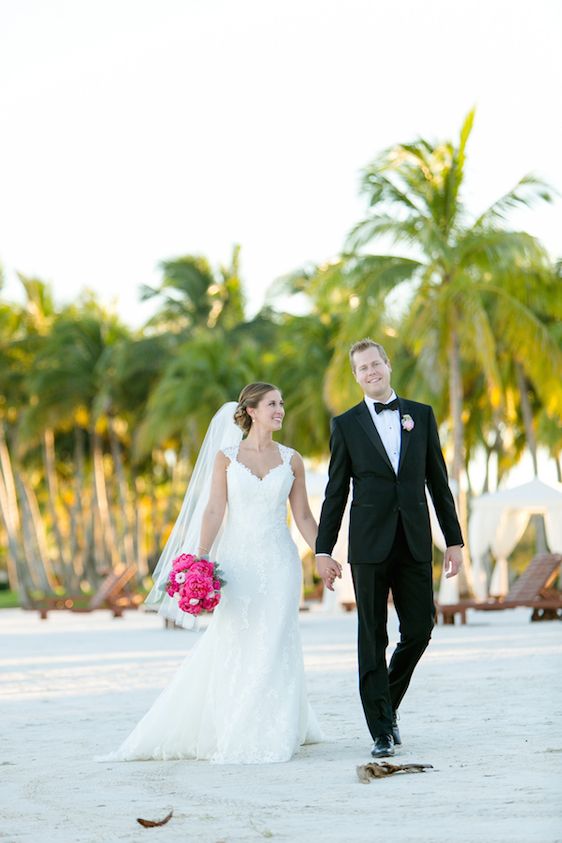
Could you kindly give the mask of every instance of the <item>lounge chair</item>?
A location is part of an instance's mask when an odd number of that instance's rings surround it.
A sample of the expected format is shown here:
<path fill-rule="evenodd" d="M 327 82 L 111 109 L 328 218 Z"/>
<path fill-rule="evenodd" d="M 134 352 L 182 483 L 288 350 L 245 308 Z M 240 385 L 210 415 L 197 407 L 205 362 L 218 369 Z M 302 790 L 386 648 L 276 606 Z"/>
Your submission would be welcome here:
<path fill-rule="evenodd" d="M 562 560 L 562 554 L 541 554 L 534 557 L 523 573 L 516 580 L 505 598 L 492 599 L 484 601 L 472 600 L 462 600 L 452 604 L 436 604 L 436 616 L 438 621 L 441 616 L 443 624 L 454 624 L 456 615 L 460 617 L 461 624 L 466 624 L 466 611 L 470 608 L 482 611 L 494 611 L 520 607 L 527 607 L 532 609 L 531 621 L 558 619 L 562 619 L 562 593 L 555 585 Z"/>
<path fill-rule="evenodd" d="M 136 568 L 133 564 L 128 566 L 123 564 L 112 570 L 102 581 L 98 589 L 89 600 L 83 595 L 63 595 L 59 597 L 47 597 L 33 602 L 30 608 L 38 611 L 42 620 L 46 619 L 49 611 L 58 610 L 66 610 L 76 612 L 89 612 L 108 607 L 112 612 L 114 617 L 121 617 L 125 608 L 137 608 L 142 599 L 140 595 L 130 592 L 127 587 L 136 574 Z"/>

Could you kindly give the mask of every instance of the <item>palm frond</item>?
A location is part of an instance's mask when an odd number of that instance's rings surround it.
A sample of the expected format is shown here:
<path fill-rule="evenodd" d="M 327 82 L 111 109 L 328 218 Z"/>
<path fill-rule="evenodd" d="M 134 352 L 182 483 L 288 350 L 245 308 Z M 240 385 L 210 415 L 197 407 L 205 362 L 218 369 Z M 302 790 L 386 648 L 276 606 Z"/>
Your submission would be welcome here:
<path fill-rule="evenodd" d="M 538 177 L 532 174 L 527 174 L 516 185 L 488 207 L 477 219 L 474 224 L 475 228 L 485 227 L 505 223 L 508 214 L 515 209 L 533 207 L 538 201 L 552 202 L 557 194 L 553 187 Z"/>

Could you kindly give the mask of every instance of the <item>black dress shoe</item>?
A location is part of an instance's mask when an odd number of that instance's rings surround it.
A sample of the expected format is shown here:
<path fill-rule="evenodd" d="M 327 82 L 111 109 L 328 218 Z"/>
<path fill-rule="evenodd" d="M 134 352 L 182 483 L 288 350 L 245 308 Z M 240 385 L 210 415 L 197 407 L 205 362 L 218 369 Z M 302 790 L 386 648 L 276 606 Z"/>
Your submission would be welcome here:
<path fill-rule="evenodd" d="M 400 733 L 397 722 L 397 717 L 396 712 L 393 716 L 392 727 L 392 734 L 395 746 L 400 746 L 402 742 L 401 743 L 401 738 Z"/>
<path fill-rule="evenodd" d="M 394 745 L 394 740 L 392 735 L 380 735 L 375 738 L 373 747 L 371 751 L 372 757 L 376 758 L 393 756 L 395 754 Z"/>

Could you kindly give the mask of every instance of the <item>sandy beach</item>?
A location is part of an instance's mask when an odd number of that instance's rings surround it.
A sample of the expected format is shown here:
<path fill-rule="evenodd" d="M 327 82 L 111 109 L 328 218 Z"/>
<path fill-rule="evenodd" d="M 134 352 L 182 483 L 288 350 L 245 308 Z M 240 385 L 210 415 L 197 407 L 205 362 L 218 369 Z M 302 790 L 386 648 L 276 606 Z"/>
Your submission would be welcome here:
<path fill-rule="evenodd" d="M 2 708 L 1 807 L 0 840 L 75 843 L 110 843 L 114 841 L 278 841 L 394 841 L 398 843 L 500 843 L 562 842 L 562 626 L 559 622 L 529 623 L 530 609 L 490 613 L 469 612 L 467 627 L 436 627 L 431 645 L 418 668 L 401 710 L 400 725 L 404 744 L 394 760 L 432 764 L 433 770 L 417 775 L 399 775 L 361 785 L 355 767 L 369 761 L 370 742 L 357 693 L 354 614 L 301 613 L 301 624 L 309 695 L 325 732 L 325 743 L 305 747 L 286 765 L 214 766 L 202 761 L 99 763 L 92 759 L 116 747 L 152 702 L 201 633 L 164 629 L 159 617 L 138 611 L 116 620 L 103 611 L 88 615 L 53 613 L 43 622 L 35 614 L 12 610 L 0 611 Z M 161 819 L 172 808 L 175 815 L 163 828 L 143 829 L 135 818 Z M 396 618 L 391 614 L 391 647 L 397 636 Z"/>

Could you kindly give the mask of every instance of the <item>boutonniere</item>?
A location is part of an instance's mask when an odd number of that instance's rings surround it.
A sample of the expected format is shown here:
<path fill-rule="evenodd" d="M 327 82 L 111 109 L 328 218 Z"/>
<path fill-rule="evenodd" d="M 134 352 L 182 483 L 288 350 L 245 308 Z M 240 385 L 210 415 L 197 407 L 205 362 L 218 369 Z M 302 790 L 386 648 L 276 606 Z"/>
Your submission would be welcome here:
<path fill-rule="evenodd" d="M 414 427 L 414 421 L 409 414 L 404 414 L 401 419 L 401 423 L 402 427 L 405 431 L 411 431 Z"/>

